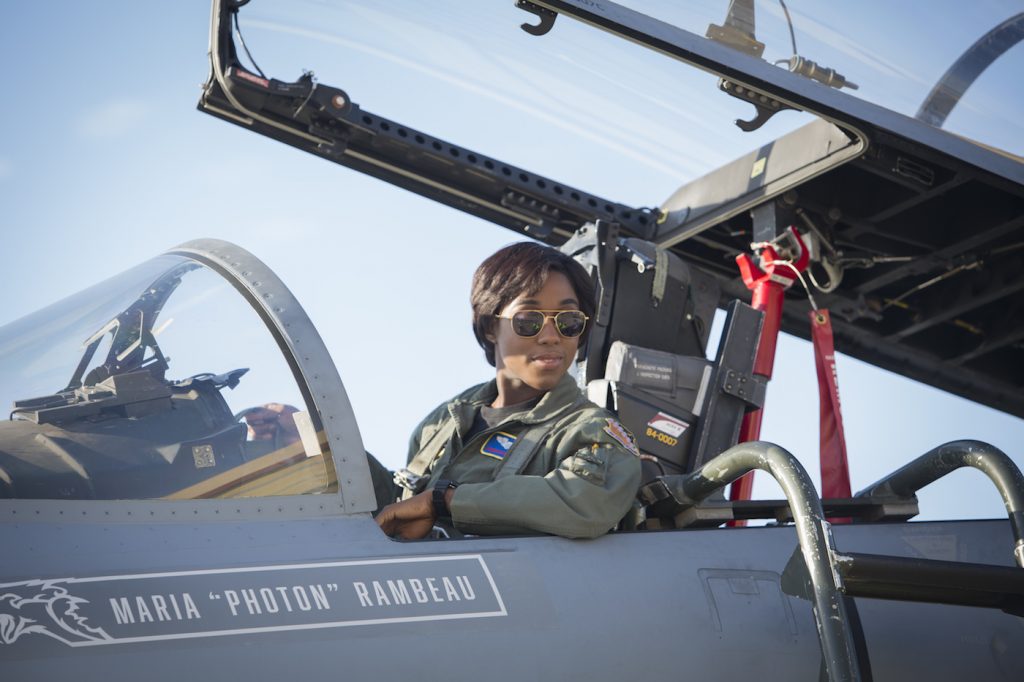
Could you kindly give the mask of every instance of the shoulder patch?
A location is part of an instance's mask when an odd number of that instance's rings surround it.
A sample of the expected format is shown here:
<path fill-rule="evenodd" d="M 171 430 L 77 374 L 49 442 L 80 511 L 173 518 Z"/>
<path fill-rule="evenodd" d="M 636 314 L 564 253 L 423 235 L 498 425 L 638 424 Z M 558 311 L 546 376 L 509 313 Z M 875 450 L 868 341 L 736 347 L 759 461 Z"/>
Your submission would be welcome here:
<path fill-rule="evenodd" d="M 603 430 L 608 434 L 625 448 L 633 454 L 639 456 L 638 448 L 634 436 L 621 423 L 614 419 L 610 418 L 606 418 L 606 425 Z"/>
<path fill-rule="evenodd" d="M 513 435 L 503 432 L 496 432 L 485 441 L 480 450 L 481 454 L 497 459 L 503 460 L 518 438 Z"/>

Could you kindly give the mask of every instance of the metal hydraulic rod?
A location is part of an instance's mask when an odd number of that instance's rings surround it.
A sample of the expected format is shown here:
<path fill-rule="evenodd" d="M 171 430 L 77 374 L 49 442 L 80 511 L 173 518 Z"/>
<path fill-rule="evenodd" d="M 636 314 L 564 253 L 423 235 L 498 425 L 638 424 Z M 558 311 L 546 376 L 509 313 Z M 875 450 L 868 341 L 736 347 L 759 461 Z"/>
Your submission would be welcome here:
<path fill-rule="evenodd" d="M 755 358 L 753 373 L 764 378 L 766 382 L 771 379 L 778 336 L 780 330 L 785 292 L 807 266 L 809 260 L 807 251 L 798 233 L 790 226 L 784 234 L 793 244 L 796 257 L 789 259 L 782 258 L 774 245 L 765 243 L 760 254 L 760 263 L 756 265 L 749 254 L 742 254 L 736 258 L 744 283 L 752 293 L 752 307 L 765 313 L 764 320 Z M 740 429 L 739 442 L 756 441 L 760 436 L 763 407 L 745 413 Z M 730 490 L 730 500 L 750 500 L 753 484 L 753 472 L 734 483 Z M 734 521 L 734 525 L 745 525 L 745 521 Z"/>
<path fill-rule="evenodd" d="M 1024 616 L 1024 573 L 1019 567 L 1001 566 L 952 561 L 931 560 L 914 557 L 899 557 L 837 551 L 834 556 L 838 573 L 841 577 L 842 591 L 846 596 L 969 606 L 999 609 L 1017 616 Z"/>

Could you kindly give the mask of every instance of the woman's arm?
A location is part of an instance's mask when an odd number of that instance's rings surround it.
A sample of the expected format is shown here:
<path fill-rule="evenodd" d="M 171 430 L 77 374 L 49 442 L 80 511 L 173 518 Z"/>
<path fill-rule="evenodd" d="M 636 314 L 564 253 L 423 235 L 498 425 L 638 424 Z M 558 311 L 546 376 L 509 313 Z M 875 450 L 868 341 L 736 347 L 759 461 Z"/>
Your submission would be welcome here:
<path fill-rule="evenodd" d="M 462 532 L 489 535 L 533 531 L 572 537 L 596 537 L 611 530 L 629 510 L 640 483 L 640 462 L 628 438 L 619 431 L 622 427 L 605 410 L 583 410 L 571 424 L 556 431 L 542 447 L 552 448 L 556 467 L 545 475 L 516 475 L 486 483 L 464 484 L 454 491 L 450 506 L 455 526 Z"/>

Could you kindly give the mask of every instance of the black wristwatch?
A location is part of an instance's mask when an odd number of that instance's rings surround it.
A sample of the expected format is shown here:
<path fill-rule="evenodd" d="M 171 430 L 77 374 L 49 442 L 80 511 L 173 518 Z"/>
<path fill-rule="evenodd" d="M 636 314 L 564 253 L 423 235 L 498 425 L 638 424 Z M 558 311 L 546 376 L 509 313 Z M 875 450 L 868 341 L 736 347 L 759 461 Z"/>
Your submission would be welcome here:
<path fill-rule="evenodd" d="M 434 485 L 432 491 L 432 502 L 436 518 L 439 519 L 447 519 L 452 516 L 445 502 L 445 495 L 448 490 L 457 488 L 459 484 L 453 481 L 445 479 L 440 479 Z"/>

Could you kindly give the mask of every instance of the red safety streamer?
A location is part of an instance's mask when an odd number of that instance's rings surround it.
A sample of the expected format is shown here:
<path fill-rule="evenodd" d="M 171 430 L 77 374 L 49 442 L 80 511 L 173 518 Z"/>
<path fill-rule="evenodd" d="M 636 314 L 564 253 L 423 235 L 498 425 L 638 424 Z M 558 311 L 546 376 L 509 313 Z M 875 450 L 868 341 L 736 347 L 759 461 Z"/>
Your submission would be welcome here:
<path fill-rule="evenodd" d="M 823 499 L 851 497 L 851 489 L 835 362 L 833 335 L 828 310 L 812 310 L 810 314 L 812 335 L 819 390 L 820 414 L 820 460 L 822 495 Z M 850 523 L 850 518 L 829 518 L 831 523 Z"/>

